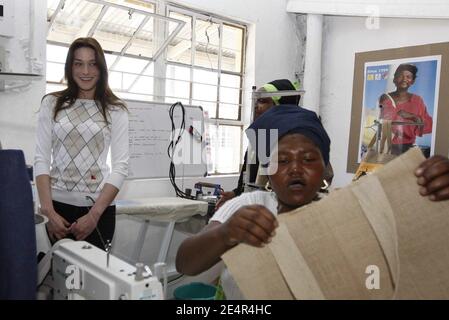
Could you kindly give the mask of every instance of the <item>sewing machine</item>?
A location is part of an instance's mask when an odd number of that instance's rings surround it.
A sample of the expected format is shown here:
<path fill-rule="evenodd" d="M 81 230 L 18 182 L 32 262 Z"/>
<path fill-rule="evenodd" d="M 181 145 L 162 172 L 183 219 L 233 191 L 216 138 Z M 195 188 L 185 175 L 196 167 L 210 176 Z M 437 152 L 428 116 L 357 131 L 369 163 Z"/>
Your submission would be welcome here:
<path fill-rule="evenodd" d="M 149 268 L 140 263 L 133 266 L 102 250 L 84 241 L 76 241 L 65 239 L 57 242 L 49 253 L 51 257 L 46 260 L 51 259 L 52 275 L 48 285 L 53 289 L 53 299 L 58 300 L 155 300 L 164 299 L 164 290 L 157 276 L 153 276 Z M 156 272 L 163 276 L 160 268 Z"/>
<path fill-rule="evenodd" d="M 216 184 L 204 182 L 198 182 L 193 186 L 196 190 L 196 200 L 204 201 L 208 203 L 208 211 L 207 213 L 209 217 L 211 217 L 215 211 L 215 207 L 218 200 L 220 196 L 220 192 L 223 191 L 223 190 L 219 184 Z M 203 188 L 210 188 L 214 189 L 213 194 L 210 194 L 213 192 L 208 192 L 207 196 L 203 193 Z"/>

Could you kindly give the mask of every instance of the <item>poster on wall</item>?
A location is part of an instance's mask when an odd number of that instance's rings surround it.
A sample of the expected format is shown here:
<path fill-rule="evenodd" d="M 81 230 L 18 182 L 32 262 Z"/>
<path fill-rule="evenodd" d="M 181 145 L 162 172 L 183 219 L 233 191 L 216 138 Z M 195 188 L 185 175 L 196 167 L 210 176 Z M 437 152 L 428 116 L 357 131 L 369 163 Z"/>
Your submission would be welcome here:
<path fill-rule="evenodd" d="M 449 150 L 449 138 L 444 133 L 444 127 L 449 126 L 449 91 L 440 88 L 448 88 L 449 54 L 449 43 L 441 43 L 420 46 L 397 48 L 359 53 L 355 53 L 355 62 L 350 139 L 347 168 L 347 172 L 355 172 L 361 161 L 373 155 L 382 156 L 386 159 L 391 159 L 405 152 L 411 147 L 419 147 L 427 157 L 437 153 L 447 155 Z"/>
<path fill-rule="evenodd" d="M 434 145 L 433 122 L 436 122 L 438 103 L 438 88 L 440 76 L 440 69 L 441 55 L 433 56 L 370 62 L 365 63 L 364 70 L 364 78 L 363 107 L 360 136 L 358 163 L 364 158 L 368 150 L 369 145 L 373 138 L 377 134 L 378 124 L 382 124 L 384 131 L 384 139 L 380 141 L 379 152 L 400 155 L 413 146 L 419 146 L 428 157 L 433 153 Z"/>

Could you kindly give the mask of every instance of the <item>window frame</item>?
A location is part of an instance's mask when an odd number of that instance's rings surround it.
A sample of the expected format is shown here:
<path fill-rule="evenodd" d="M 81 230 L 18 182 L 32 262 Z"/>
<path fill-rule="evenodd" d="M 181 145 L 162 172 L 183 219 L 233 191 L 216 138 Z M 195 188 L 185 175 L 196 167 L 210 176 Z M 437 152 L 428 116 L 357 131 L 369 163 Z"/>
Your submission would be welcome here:
<path fill-rule="evenodd" d="M 234 126 L 240 129 L 240 137 L 239 164 L 236 171 L 226 173 L 217 171 L 216 161 L 213 165 L 214 171 L 207 175 L 233 175 L 239 172 L 243 154 L 243 128 L 242 113 L 244 96 L 243 91 L 245 79 L 245 68 L 248 26 L 244 23 L 233 20 L 168 2 L 162 3 L 150 0 L 146 1 L 154 6 L 154 12 L 145 12 L 150 16 L 163 16 L 169 20 L 180 20 L 171 17 L 169 13 L 174 12 L 191 17 L 191 32 L 190 63 L 185 63 L 167 60 L 168 45 L 158 56 L 148 57 L 125 53 L 127 46 L 121 52 L 117 51 L 104 50 L 105 54 L 111 55 L 116 57 L 115 61 L 108 68 L 108 72 L 117 72 L 122 74 L 122 80 L 126 74 L 136 75 L 136 78 L 131 85 L 126 88 L 114 88 L 113 90 L 121 94 L 138 95 L 149 99 L 146 101 L 164 102 L 166 97 L 165 90 L 167 80 L 189 82 L 189 105 L 196 105 L 195 101 L 202 101 L 215 104 L 215 117 L 209 117 L 208 125 L 216 126 L 215 130 L 218 134 L 220 126 Z M 218 24 L 219 28 L 218 62 L 216 68 L 195 65 L 196 41 L 196 23 L 197 19 Z M 225 26 L 237 28 L 242 30 L 240 60 L 240 72 L 222 70 L 223 32 Z M 194 84 L 208 84 L 194 81 L 194 70 L 201 70 L 216 73 L 217 79 L 215 101 L 195 99 L 193 88 Z M 121 57 L 143 60 L 147 62 L 145 66 L 139 73 L 118 71 L 113 69 Z M 131 90 L 134 84 L 138 82 L 141 76 L 153 77 L 153 83 L 152 94 L 133 93 Z M 167 77 L 167 66 L 181 67 L 190 69 L 190 80 L 184 80 Z M 220 97 L 221 88 L 239 89 L 238 104 L 221 102 Z M 236 105 L 238 108 L 237 119 L 220 118 L 220 108 L 223 108 L 222 104 Z M 222 74 L 239 77 L 239 88 L 222 85 Z M 47 38 L 58 12 L 65 0 L 61 0 L 56 9 L 48 21 Z M 70 44 L 47 39 L 46 44 L 68 48 Z M 137 12 L 143 12 L 131 6 L 121 5 L 112 2 L 108 2 L 111 7 L 128 8 Z M 60 81 L 45 81 L 49 85 L 65 85 L 63 75 Z M 170 37 L 170 42 L 177 36 L 186 23 L 184 20 L 182 25 L 178 25 L 179 30 Z M 160 36 L 164 37 L 169 29 L 159 28 L 162 30 L 155 31 L 155 37 L 158 38 L 157 32 L 161 32 Z M 145 75 L 146 70 L 153 64 L 153 75 Z M 107 1 L 101 0 L 88 0 L 86 1 L 102 4 Z M 215 147 L 215 154 L 218 154 L 219 142 Z M 51 61 L 47 59 L 45 63 L 61 63 L 55 61 Z M 97 19 L 101 22 L 101 13 Z M 168 97 L 171 98 L 182 99 L 178 97 Z M 131 42 L 134 37 L 130 37 Z"/>
<path fill-rule="evenodd" d="M 208 71 L 218 71 L 217 94 L 216 108 L 215 113 L 216 117 L 210 117 L 209 124 L 216 126 L 218 131 L 219 126 L 223 125 L 230 126 L 236 126 L 240 128 L 240 145 L 239 168 L 237 171 L 228 173 L 217 172 L 217 171 L 207 173 L 210 175 L 234 175 L 240 172 L 240 167 L 243 157 L 243 130 L 244 124 L 242 120 L 243 96 L 243 91 L 245 80 L 245 69 L 248 29 L 247 24 L 223 17 L 185 7 L 178 4 L 170 3 L 166 3 L 165 15 L 169 16 L 170 12 L 174 12 L 186 15 L 192 17 L 192 32 L 191 36 L 192 46 L 191 59 L 190 64 L 186 64 L 178 62 L 168 61 L 166 58 L 166 64 L 189 68 L 191 69 L 190 82 L 189 104 L 192 104 L 192 100 L 197 100 L 192 98 L 192 88 L 194 83 L 193 78 L 193 70 L 196 69 Z M 197 18 L 219 24 L 220 26 L 220 33 L 223 34 L 223 26 L 226 25 L 242 29 L 241 58 L 240 72 L 226 71 L 221 70 L 221 58 L 223 37 L 220 37 L 218 65 L 217 69 L 203 67 L 194 65 L 194 60 L 196 48 L 195 29 Z M 220 118 L 220 90 L 221 74 L 228 74 L 240 77 L 238 116 L 236 120 L 224 118 Z"/>

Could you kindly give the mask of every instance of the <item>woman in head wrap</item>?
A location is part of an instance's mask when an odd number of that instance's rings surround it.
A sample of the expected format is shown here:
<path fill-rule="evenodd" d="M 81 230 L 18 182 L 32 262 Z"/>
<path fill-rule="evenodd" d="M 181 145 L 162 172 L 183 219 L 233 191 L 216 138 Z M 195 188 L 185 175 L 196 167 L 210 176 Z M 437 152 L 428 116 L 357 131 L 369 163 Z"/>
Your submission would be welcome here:
<path fill-rule="evenodd" d="M 260 160 L 268 166 L 269 179 L 273 192 L 257 191 L 246 193 L 229 201 L 217 211 L 203 231 L 183 241 L 177 253 L 176 264 L 178 272 L 189 275 L 196 275 L 210 268 L 220 261 L 220 257 L 231 248 L 242 242 L 254 246 L 261 247 L 270 242 L 278 225 L 276 216 L 300 207 L 318 199 L 317 195 L 321 185 L 325 167 L 329 160 L 330 140 L 320 121 L 314 112 L 301 108 L 292 106 L 281 108 L 272 108 L 259 118 L 250 126 L 249 130 L 278 130 L 278 138 L 274 141 L 263 141 L 271 152 L 266 164 L 261 154 Z M 449 159 L 439 156 L 435 156 L 423 162 L 416 172 L 421 195 L 428 196 L 432 200 L 442 200 L 449 199 Z M 228 298 L 235 299 L 241 297 L 238 289 L 226 268 L 221 275 L 221 284 Z"/>
<path fill-rule="evenodd" d="M 396 87 L 396 91 L 384 94 L 380 97 L 379 102 L 381 109 L 381 118 L 383 122 L 381 146 L 380 150 L 383 151 L 385 142 L 387 142 L 387 151 L 395 155 L 399 155 L 405 152 L 413 146 L 417 136 L 421 136 L 432 132 L 432 119 L 428 112 L 425 104 L 422 98 L 418 95 L 408 92 L 409 88 L 414 84 L 416 79 L 418 70 L 416 66 L 411 64 L 400 64 L 395 72 L 393 81 Z M 414 123 L 418 125 L 396 125 L 391 122 L 403 122 Z"/>
<path fill-rule="evenodd" d="M 266 97 L 257 99 L 254 112 L 254 120 L 258 119 L 261 115 L 275 106 L 291 105 L 298 106 L 301 97 L 299 94 L 294 96 L 280 96 Z M 217 210 L 227 201 L 241 194 L 244 190 L 244 172 L 246 171 L 247 157 L 247 152 L 245 152 L 244 161 L 243 165 L 241 169 L 237 187 L 234 190 L 226 192 L 222 192 L 220 200 L 217 202 L 216 207 Z M 298 84 L 285 79 L 278 79 L 270 82 L 264 85 L 257 90 L 259 92 L 273 92 L 294 90 L 298 90 Z M 256 157 L 256 163 L 250 164 L 249 181 L 252 183 L 256 183 L 256 179 L 258 174 L 259 163 L 259 159 Z M 325 175 L 324 184 L 330 185 L 332 181 L 333 175 L 332 167 L 329 163 L 326 168 Z"/>
<path fill-rule="evenodd" d="M 208 269 L 218 262 L 222 254 L 242 241 L 255 246 L 261 246 L 270 241 L 278 224 L 276 218 L 277 214 L 287 212 L 309 203 L 317 198 L 318 192 L 322 184 L 325 167 L 329 160 L 330 140 L 319 119 L 314 112 L 295 106 L 283 106 L 279 108 L 272 108 L 259 117 L 250 127 L 247 132 L 251 145 L 258 143 L 249 138 L 253 135 L 248 132 L 276 129 L 278 133 L 278 139 L 271 141 L 263 141 L 259 144 L 267 144 L 267 150 L 278 150 L 270 155 L 267 161 L 263 155 L 258 155 L 262 165 L 268 165 L 269 179 L 273 192 L 257 191 L 246 193 L 227 202 L 216 212 L 202 232 L 187 239 L 182 243 L 178 251 L 176 261 L 177 270 L 181 273 L 191 275 L 198 274 Z M 241 294 L 228 272 L 224 270 L 220 279 L 220 283 L 227 297 L 233 299 L 241 298 Z"/>

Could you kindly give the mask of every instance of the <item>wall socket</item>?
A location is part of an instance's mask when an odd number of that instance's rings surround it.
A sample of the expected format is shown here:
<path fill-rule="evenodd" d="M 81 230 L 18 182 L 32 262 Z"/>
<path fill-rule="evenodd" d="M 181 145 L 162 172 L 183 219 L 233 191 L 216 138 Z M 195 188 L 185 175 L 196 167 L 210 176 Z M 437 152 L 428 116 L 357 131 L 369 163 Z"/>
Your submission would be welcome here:
<path fill-rule="evenodd" d="M 6 37 L 10 38 L 14 36 L 14 13 L 15 15 L 14 6 L 14 2 L 18 2 L 17 1 L 9 0 L 0 0 L 0 36 Z"/>

